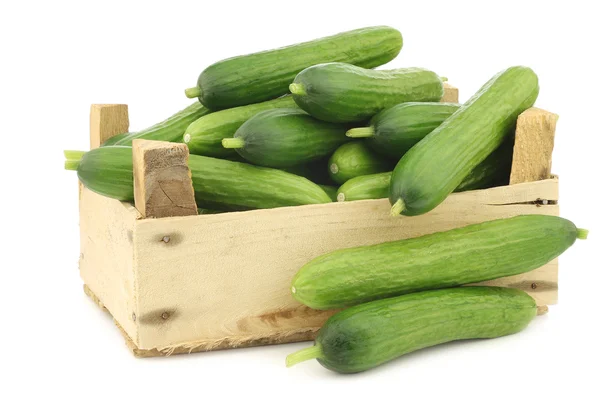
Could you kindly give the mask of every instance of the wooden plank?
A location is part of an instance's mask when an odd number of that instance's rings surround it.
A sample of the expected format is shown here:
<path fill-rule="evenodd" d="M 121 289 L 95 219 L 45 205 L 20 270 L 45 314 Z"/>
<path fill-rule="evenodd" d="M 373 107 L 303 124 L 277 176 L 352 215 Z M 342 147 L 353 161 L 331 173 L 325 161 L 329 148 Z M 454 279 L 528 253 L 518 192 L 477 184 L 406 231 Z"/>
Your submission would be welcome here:
<path fill-rule="evenodd" d="M 217 348 L 225 342 L 236 346 L 283 337 L 304 330 L 308 340 L 332 313 L 312 310 L 296 302 L 290 294 L 290 282 L 297 270 L 312 258 L 337 249 L 397 240 L 450 229 L 484 221 L 524 214 L 558 214 L 558 205 L 528 204 L 542 193 L 551 193 L 557 186 L 556 179 L 542 182 L 529 183 L 486 190 L 454 194 L 432 212 L 416 217 L 389 218 L 389 202 L 385 199 L 315 205 L 243 212 L 137 221 L 134 236 L 138 299 L 139 349 L 170 351 Z M 556 264 L 552 262 L 540 270 L 510 280 L 509 284 L 525 286 L 534 282 L 544 282 L 545 289 L 531 292 L 541 303 L 554 301 L 557 281 Z M 509 204 L 500 204 L 503 199 L 509 199 Z"/>
<path fill-rule="evenodd" d="M 446 82 L 445 81 L 443 85 L 444 87 L 444 94 L 441 100 L 440 101 L 442 102 L 459 103 L 459 89 L 451 85 Z"/>
<path fill-rule="evenodd" d="M 549 178 L 551 175 L 552 153 L 554 145 L 555 132 L 558 115 L 538 108 L 530 108 L 518 116 L 516 130 L 512 169 L 510 179 L 510 185 L 518 183 L 538 181 Z"/>
<path fill-rule="evenodd" d="M 107 309 L 125 330 L 129 336 L 137 340 L 137 326 L 135 322 L 136 298 L 133 252 L 133 234 L 135 221 L 140 216 L 133 206 L 97 194 L 83 187 L 80 193 L 80 255 L 79 266 L 80 274 L 87 287 L 95 294 L 97 301 Z"/>
<path fill-rule="evenodd" d="M 93 149 L 98 147 L 109 138 L 118 134 L 127 132 L 129 128 L 128 106 L 124 104 L 92 104 L 90 112 L 90 148 Z"/>
<path fill-rule="evenodd" d="M 190 171 L 188 165 L 189 151 L 187 145 L 180 143 L 174 143 L 136 139 L 132 142 L 133 152 L 133 165 L 135 206 L 144 218 L 159 218 L 177 216 L 198 215 L 197 208 L 195 201 Z"/>

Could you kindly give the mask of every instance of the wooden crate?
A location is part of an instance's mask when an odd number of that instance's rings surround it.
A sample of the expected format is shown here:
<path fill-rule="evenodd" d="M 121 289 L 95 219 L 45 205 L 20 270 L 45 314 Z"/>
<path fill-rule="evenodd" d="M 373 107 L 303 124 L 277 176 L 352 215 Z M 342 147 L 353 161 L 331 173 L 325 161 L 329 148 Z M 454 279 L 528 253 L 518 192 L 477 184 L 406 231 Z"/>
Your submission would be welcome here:
<path fill-rule="evenodd" d="M 297 270 L 310 259 L 333 250 L 413 237 L 489 220 L 524 214 L 558 215 L 558 179 L 550 174 L 556 114 L 533 108 L 524 112 L 518 120 L 511 182 L 509 186 L 453 194 L 433 211 L 418 217 L 389 217 L 390 206 L 387 199 L 325 204 L 209 215 L 144 218 L 134 205 L 98 195 L 79 185 L 81 243 L 80 270 L 86 293 L 111 314 L 135 356 L 152 356 L 308 340 L 313 339 L 319 328 L 335 311 L 315 311 L 300 304 L 291 297 L 290 282 Z M 484 283 L 524 289 L 536 299 L 539 306 L 557 302 L 558 262 L 554 260 L 535 271 Z M 128 130 L 127 105 L 93 105 L 91 111 L 91 143 L 94 148 L 111 136 Z M 141 162 L 139 157 L 136 163 L 136 184 L 144 182 L 138 170 Z M 450 89 L 448 101 L 458 101 L 457 89 Z"/>

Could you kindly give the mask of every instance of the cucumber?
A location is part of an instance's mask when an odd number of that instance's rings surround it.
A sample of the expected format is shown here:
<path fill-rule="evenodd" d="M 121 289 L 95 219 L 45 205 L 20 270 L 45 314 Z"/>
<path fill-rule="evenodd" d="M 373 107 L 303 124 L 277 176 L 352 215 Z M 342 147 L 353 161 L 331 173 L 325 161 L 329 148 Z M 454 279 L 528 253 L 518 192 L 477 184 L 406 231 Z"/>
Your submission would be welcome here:
<path fill-rule="evenodd" d="M 155 140 L 173 142 L 180 141 L 183 134 L 191 123 L 203 116 L 211 113 L 207 108 L 196 102 L 173 115 L 165 120 L 154 125 L 146 129 L 133 133 L 119 135 L 119 140 L 114 140 L 108 139 L 109 143 L 104 142 L 103 146 L 109 145 L 120 146 L 131 146 L 133 139 Z"/>
<path fill-rule="evenodd" d="M 337 193 L 338 187 L 334 186 L 326 185 L 319 184 L 318 186 L 325 191 L 333 202 L 335 202 L 337 197 Z"/>
<path fill-rule="evenodd" d="M 390 201 L 392 205 L 391 215 L 403 214 L 409 216 L 424 214 L 439 205 L 467 176 L 474 167 L 480 163 L 505 140 L 513 135 L 518 115 L 533 105 L 539 92 L 537 75 L 527 67 L 518 66 L 509 68 L 497 74 L 489 81 L 464 105 L 406 153 L 397 164 L 393 173 L 390 188 Z"/>
<path fill-rule="evenodd" d="M 101 144 L 101 147 L 114 145 L 116 143 L 122 139 L 133 133 L 126 132 L 124 133 L 118 134 L 111 137 L 105 141 Z"/>
<path fill-rule="evenodd" d="M 316 118 L 326 121 L 340 123 L 361 122 L 366 120 L 382 110 L 400 103 L 420 101 L 439 101 L 442 97 L 444 92 L 442 80 L 435 73 L 425 69 L 417 68 L 410 68 L 390 70 L 371 70 L 344 63 L 326 63 L 312 66 L 304 70 L 297 75 L 290 87 L 294 100 L 298 106 Z"/>
<path fill-rule="evenodd" d="M 318 184 L 332 186 L 337 184 L 329 177 L 328 168 L 328 158 L 324 158 L 308 163 L 282 168 L 285 171 L 297 175 L 302 176 Z"/>
<path fill-rule="evenodd" d="M 263 111 L 278 108 L 298 108 L 290 95 L 260 103 L 237 107 L 212 113 L 201 118 L 189 125 L 183 137 L 183 142 L 187 144 L 191 154 L 203 155 L 212 157 L 225 158 L 237 153 L 232 149 L 224 148 L 221 143 L 222 139 L 233 137 L 237 129 L 250 118 Z"/>
<path fill-rule="evenodd" d="M 216 210 L 238 210 L 326 203 L 332 202 L 330 197 L 317 185 L 304 178 L 278 170 L 253 166 L 248 164 L 194 155 L 190 155 L 188 162 L 191 172 L 197 205 L 201 208 Z M 66 157 L 65 168 L 72 170 L 76 169 L 80 180 L 87 188 L 102 195 L 125 201 L 133 201 L 133 168 L 131 147 L 117 146 L 96 148 L 86 153 L 70 151 L 65 152 Z"/>
<path fill-rule="evenodd" d="M 508 185 L 511 171 L 512 161 L 513 141 L 509 140 L 503 144 L 491 154 L 481 163 L 474 168 L 453 192 L 459 192 L 471 190 L 484 189 L 499 186 Z M 388 198 L 392 171 L 382 173 L 355 177 L 349 180 L 338 189 L 337 197 L 337 201 L 353 201 L 358 200 Z"/>
<path fill-rule="evenodd" d="M 372 68 L 385 64 L 395 58 L 402 48 L 402 36 L 399 31 L 387 26 L 377 26 L 354 30 L 315 40 L 277 49 L 230 58 L 211 65 L 200 74 L 196 87 L 185 90 L 189 98 L 198 97 L 201 103 L 212 110 L 217 110 L 266 101 L 285 94 L 297 73 L 310 66 L 320 63 L 336 61 Z"/>
<path fill-rule="evenodd" d="M 371 151 L 363 141 L 356 141 L 343 144 L 335 151 L 329 160 L 328 169 L 331 179 L 340 185 L 352 178 L 391 170 L 393 166 L 389 161 L 378 156 Z"/>
<path fill-rule="evenodd" d="M 494 338 L 516 333 L 527 327 L 537 314 L 536 301 L 523 291 L 518 289 L 495 287 L 462 287 L 423 292 L 387 299 L 375 301 L 349 308 L 334 315 L 321 328 L 313 346 L 289 355 L 286 360 L 287 366 L 315 358 L 326 368 L 341 373 L 354 373 L 364 371 L 416 350 L 456 340 Z"/>
<path fill-rule="evenodd" d="M 244 158 L 252 163 L 263 166 L 281 168 L 307 163 L 327 156 L 348 139 L 345 135 L 346 127 L 339 125 L 316 120 L 302 110 L 295 108 L 282 108 L 260 112 L 240 126 L 233 138 L 222 139 L 223 148 L 233 148 Z"/>
<path fill-rule="evenodd" d="M 350 129 L 346 135 L 355 138 L 367 138 L 366 141 L 370 148 L 377 152 L 397 161 L 412 147 L 437 127 L 451 115 L 460 108 L 460 104 L 448 103 L 422 102 L 409 102 L 396 105 L 380 112 L 374 116 L 370 122 L 370 126 Z"/>
<path fill-rule="evenodd" d="M 313 309 L 333 309 L 382 298 L 418 291 L 462 285 L 528 272 L 547 263 L 562 253 L 574 243 L 577 238 L 586 238 L 587 231 L 577 228 L 572 222 L 559 217 L 543 215 L 523 215 L 515 217 L 490 221 L 447 231 L 435 233 L 415 238 L 340 250 L 318 257 L 302 267 L 293 279 L 291 291 L 295 299 Z"/>

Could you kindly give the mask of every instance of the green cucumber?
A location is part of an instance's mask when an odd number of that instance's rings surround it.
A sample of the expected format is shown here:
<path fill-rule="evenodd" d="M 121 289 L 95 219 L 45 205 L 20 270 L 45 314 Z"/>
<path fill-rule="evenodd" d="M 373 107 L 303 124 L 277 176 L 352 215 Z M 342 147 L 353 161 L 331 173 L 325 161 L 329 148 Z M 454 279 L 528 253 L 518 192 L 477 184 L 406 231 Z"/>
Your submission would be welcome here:
<path fill-rule="evenodd" d="M 194 155 L 190 155 L 188 161 L 197 203 L 199 207 L 215 210 L 238 210 L 326 203 L 331 202 L 330 197 L 317 185 L 304 178 L 279 170 L 254 166 L 248 164 Z M 96 148 L 88 152 L 66 151 L 65 169 L 77 170 L 79 179 L 87 188 L 102 195 L 125 201 L 134 201 L 132 147 L 116 146 Z"/>
<path fill-rule="evenodd" d="M 400 103 L 420 101 L 427 102 L 440 100 L 444 92 L 442 79 L 437 75 L 429 70 L 418 68 L 409 68 L 390 70 L 371 70 L 343 63 L 326 63 L 312 66 L 304 70 L 297 75 L 290 87 L 294 99 L 298 106 L 316 118 L 331 122 L 344 123 L 365 121 L 382 110 Z"/>
<path fill-rule="evenodd" d="M 126 132 L 124 133 L 118 134 L 111 137 L 105 141 L 101 144 L 102 147 L 107 146 L 115 145 L 117 142 L 124 138 L 133 133 Z"/>
<path fill-rule="evenodd" d="M 405 354 L 421 349 L 456 340 L 494 338 L 516 333 L 524 329 L 534 319 L 538 311 L 535 300 L 523 291 L 518 289 L 495 287 L 462 287 L 423 292 L 371 302 L 346 309 L 332 316 L 320 330 L 313 346 L 289 355 L 286 360 L 287 366 L 315 358 L 326 368 L 341 373 L 354 373 L 368 370 Z"/>
<path fill-rule="evenodd" d="M 471 190 L 484 189 L 499 186 L 508 185 L 509 181 L 512 163 L 513 140 L 509 140 L 503 144 L 491 154 L 481 163 L 474 168 L 453 192 L 459 192 Z M 382 173 L 355 177 L 344 183 L 338 190 L 337 201 L 352 201 L 359 200 L 388 198 L 392 171 Z"/>
<path fill-rule="evenodd" d="M 134 133 L 122 134 L 118 140 L 113 140 L 109 139 L 109 144 L 105 142 L 102 146 L 110 145 L 119 146 L 131 146 L 134 139 L 156 140 L 161 141 L 175 142 L 180 141 L 183 134 L 191 123 L 203 116 L 211 113 L 207 108 L 196 102 L 173 115 L 165 120 L 148 128 Z"/>
<path fill-rule="evenodd" d="M 539 92 L 538 80 L 536 75 L 530 68 L 518 66 L 509 68 L 497 74 L 480 89 L 470 100 L 406 153 L 395 167 L 390 186 L 390 202 L 392 206 L 392 216 L 401 214 L 409 216 L 424 214 L 439 205 L 467 176 L 475 166 L 479 164 L 503 142 L 513 135 L 518 115 L 533 105 Z"/>
<path fill-rule="evenodd" d="M 309 163 L 297 165 L 290 167 L 280 168 L 283 170 L 290 173 L 304 177 L 318 184 L 331 186 L 336 184 L 329 175 L 328 170 L 328 158 L 323 158 Z"/>
<path fill-rule="evenodd" d="M 371 151 L 363 141 L 356 141 L 343 144 L 335 151 L 329 160 L 328 169 L 331 178 L 338 184 L 342 184 L 352 178 L 364 175 L 373 174 L 390 170 L 393 166 L 389 161 L 378 156 Z"/>
<path fill-rule="evenodd" d="M 577 228 L 572 222 L 559 217 L 543 215 L 523 215 L 515 217 L 490 221 L 447 231 L 430 234 L 415 238 L 340 250 L 318 257 L 302 267 L 293 279 L 291 292 L 296 300 L 314 309 L 333 309 L 382 298 L 418 291 L 455 286 L 524 273 L 540 267 L 557 257 L 573 244 L 577 238 L 586 238 L 587 231 Z"/>
<path fill-rule="evenodd" d="M 269 100 L 285 94 L 297 73 L 310 66 L 320 63 L 336 61 L 357 65 L 366 68 L 373 68 L 384 64 L 395 58 L 402 48 L 402 35 L 395 29 L 385 26 L 377 26 L 354 30 L 315 40 L 277 49 L 230 58 L 211 65 L 200 74 L 196 87 L 185 90 L 189 98 L 198 97 L 201 103 L 212 110 L 224 109 Z"/>
<path fill-rule="evenodd" d="M 337 193 L 338 187 L 334 186 L 319 184 L 318 186 L 325 191 L 333 202 L 335 202 L 337 197 Z"/>
<path fill-rule="evenodd" d="M 339 125 L 316 120 L 302 110 L 295 108 L 283 108 L 264 111 L 257 114 L 240 126 L 233 138 L 222 139 L 223 148 L 233 148 L 243 157 L 252 163 L 263 166 L 281 168 L 307 163 L 327 156 L 348 139 L 345 135 L 346 129 L 343 125 Z"/>
<path fill-rule="evenodd" d="M 365 138 L 368 145 L 375 151 L 397 161 L 412 147 L 441 124 L 451 115 L 460 108 L 460 104 L 448 103 L 422 102 L 409 102 L 396 105 L 380 112 L 371 119 L 370 126 L 350 129 L 346 135 L 355 138 Z"/>
<path fill-rule="evenodd" d="M 198 119 L 187 128 L 183 137 L 183 142 L 187 144 L 191 154 L 203 155 L 213 157 L 224 158 L 236 154 L 235 150 L 224 148 L 221 143 L 222 139 L 233 137 L 236 131 L 242 124 L 255 115 L 263 111 L 278 108 L 298 108 L 290 95 L 260 103 L 237 107 L 215 112 Z"/>

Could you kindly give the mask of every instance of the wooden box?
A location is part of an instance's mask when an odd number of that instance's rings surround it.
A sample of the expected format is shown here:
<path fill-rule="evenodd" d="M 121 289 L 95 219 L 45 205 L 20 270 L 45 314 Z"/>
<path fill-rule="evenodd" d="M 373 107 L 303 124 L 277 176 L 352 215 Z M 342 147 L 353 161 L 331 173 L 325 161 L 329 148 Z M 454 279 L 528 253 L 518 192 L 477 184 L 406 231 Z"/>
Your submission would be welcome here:
<path fill-rule="evenodd" d="M 151 356 L 308 340 L 314 337 L 319 328 L 334 311 L 315 311 L 300 304 L 291 297 L 290 282 L 297 270 L 310 259 L 332 250 L 418 236 L 489 220 L 524 214 L 558 215 L 558 179 L 550 175 L 550 170 L 556 115 L 539 109 L 529 109 L 519 117 L 510 186 L 452 194 L 442 205 L 427 214 L 416 217 L 389 217 L 390 206 L 387 199 L 358 201 L 219 214 L 144 219 L 134 205 L 103 197 L 79 186 L 81 243 L 80 270 L 86 293 L 110 313 L 124 334 L 128 345 L 137 356 Z M 540 306 L 557 302 L 557 259 L 548 264 L 532 272 L 484 283 L 524 289 L 536 299 Z M 93 105 L 91 112 L 91 142 L 93 148 L 111 136 L 128 130 L 127 105 Z M 456 89 L 447 91 L 452 96 L 446 101 L 458 101 Z"/>

